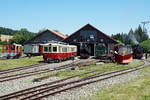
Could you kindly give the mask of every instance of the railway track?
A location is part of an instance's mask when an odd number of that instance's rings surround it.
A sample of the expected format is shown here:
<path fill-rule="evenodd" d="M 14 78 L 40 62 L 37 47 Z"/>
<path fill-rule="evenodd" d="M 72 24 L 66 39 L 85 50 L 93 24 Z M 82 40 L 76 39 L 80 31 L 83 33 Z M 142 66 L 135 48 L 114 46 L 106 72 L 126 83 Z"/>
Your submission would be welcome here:
<path fill-rule="evenodd" d="M 46 63 L 42 63 L 40 64 L 36 64 L 27 66 L 19 67 L 14 68 L 5 70 L 0 70 L 0 75 L 5 74 L 12 73 L 10 72 L 15 72 L 28 69 L 40 67 L 45 65 L 49 65 Z M 74 63 L 78 62 L 78 61 L 77 59 Z"/>
<path fill-rule="evenodd" d="M 0 75 L 5 74 L 7 74 L 13 72 L 24 70 L 32 68 L 41 67 L 39 66 L 48 65 L 46 63 L 42 63 L 40 64 L 36 64 L 27 66 L 14 68 L 5 70 L 1 70 L 0 73 Z"/>
<path fill-rule="evenodd" d="M 48 97 L 48 96 L 52 96 L 59 93 L 69 90 L 76 88 L 81 87 L 85 85 L 93 83 L 104 80 L 117 76 L 125 74 L 131 72 L 141 69 L 149 65 L 150 65 L 150 64 L 144 64 L 146 65 L 139 66 L 135 68 L 131 68 L 118 71 L 111 72 L 102 74 L 101 73 L 93 75 L 83 78 L 82 78 L 78 80 L 73 81 L 60 84 L 55 85 L 48 89 L 46 89 L 43 91 L 39 92 L 35 94 L 30 95 L 32 96 L 27 96 L 27 97 L 20 99 L 23 100 L 37 100 Z"/>
<path fill-rule="evenodd" d="M 12 93 L 2 96 L 0 96 L 1 100 L 6 100 L 14 98 L 19 99 L 23 98 L 25 94 L 26 95 L 30 95 L 37 92 L 38 91 L 42 91 L 49 87 L 50 86 L 57 83 L 61 83 L 70 79 L 77 77 L 81 75 L 84 75 L 96 72 L 98 71 L 92 71 L 90 72 L 89 72 L 77 75 L 72 76 L 65 78 L 50 82 L 37 86 L 30 88 L 22 90 Z"/>
<path fill-rule="evenodd" d="M 72 78 L 76 77 L 78 76 L 73 76 L 59 80 L 58 80 L 41 85 L 31 88 L 23 90 L 13 93 L 6 95 L 0 97 L 1 99 L 2 100 L 6 100 L 14 98 L 16 99 L 25 100 L 37 100 L 48 97 L 48 96 L 52 96 L 59 93 L 76 88 L 81 87 L 85 85 L 93 83 L 104 80 L 117 76 L 125 74 L 131 72 L 141 69 L 150 65 L 150 63 L 145 61 L 144 60 L 145 64 L 144 65 L 133 68 L 126 69 L 118 71 L 111 72 L 105 73 L 101 74 L 103 73 L 95 73 L 86 77 L 81 78 L 74 80 L 73 80 L 66 82 L 65 81 Z"/>
<path fill-rule="evenodd" d="M 45 65 L 49 65 L 46 63 L 40 63 L 42 64 L 37 64 L 26 66 L 14 68 L 5 70 L 0 70 L 0 75 L 7 74 L 13 72 L 15 72 L 28 69 L 40 67 Z M 75 60 L 75 62 L 76 62 L 76 61 Z"/>
<path fill-rule="evenodd" d="M 79 66 L 87 65 L 87 64 L 95 61 L 89 61 L 85 62 L 76 62 L 76 64 L 70 64 L 57 67 L 53 68 L 48 68 L 40 70 L 26 72 L 18 74 L 13 75 L 5 76 L 0 77 L 0 82 L 3 82 L 17 79 L 26 77 L 39 74 L 51 72 L 65 69 L 72 68 Z M 3 72 L 3 74 L 6 73 L 8 72 Z M 24 69 L 20 69 L 18 70 L 22 70 Z M 15 70 L 11 70 L 9 71 L 13 71 Z"/>

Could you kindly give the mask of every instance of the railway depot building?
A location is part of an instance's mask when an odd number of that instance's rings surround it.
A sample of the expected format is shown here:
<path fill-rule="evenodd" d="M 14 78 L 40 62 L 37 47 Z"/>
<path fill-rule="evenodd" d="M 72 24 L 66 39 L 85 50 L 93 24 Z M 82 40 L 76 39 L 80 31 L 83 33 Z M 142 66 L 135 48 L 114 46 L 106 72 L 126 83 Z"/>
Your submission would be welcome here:
<path fill-rule="evenodd" d="M 65 39 L 66 37 L 67 39 L 67 36 L 59 32 L 57 32 L 53 30 L 46 30 L 40 33 L 30 40 L 25 43 L 26 44 L 41 44 L 48 43 L 50 41 L 61 41 Z"/>
<path fill-rule="evenodd" d="M 66 38 L 68 37 L 63 34 L 62 33 L 51 30 L 46 30 L 40 33 L 30 40 L 28 41 L 24 44 L 24 54 L 28 55 L 26 56 L 33 55 L 40 55 L 41 54 L 40 51 L 40 44 L 43 44 L 51 42 L 59 42 L 65 39 Z"/>
<path fill-rule="evenodd" d="M 87 51 L 90 56 L 96 56 L 102 54 L 107 54 L 105 53 L 109 54 L 114 48 L 113 48 L 116 43 L 117 45 L 117 41 L 113 39 L 99 30 L 92 26 L 93 25 L 88 24 L 86 25 L 80 29 L 75 32 L 65 39 L 62 41 L 73 45 L 77 45 L 77 55 L 80 55 L 80 53 Z"/>

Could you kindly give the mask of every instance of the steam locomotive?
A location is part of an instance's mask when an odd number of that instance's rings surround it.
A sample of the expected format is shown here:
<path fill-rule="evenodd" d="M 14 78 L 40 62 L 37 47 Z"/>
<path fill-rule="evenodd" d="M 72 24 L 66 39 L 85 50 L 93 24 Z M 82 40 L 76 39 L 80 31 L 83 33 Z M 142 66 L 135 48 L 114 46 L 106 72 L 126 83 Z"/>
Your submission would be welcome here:
<path fill-rule="evenodd" d="M 143 57 L 144 51 L 143 47 L 139 45 L 134 45 L 132 46 L 133 52 L 133 58 L 136 59 L 141 59 Z"/>
<path fill-rule="evenodd" d="M 85 59 L 89 58 L 89 53 L 85 48 L 81 50 L 80 51 L 80 57 L 81 59 Z"/>

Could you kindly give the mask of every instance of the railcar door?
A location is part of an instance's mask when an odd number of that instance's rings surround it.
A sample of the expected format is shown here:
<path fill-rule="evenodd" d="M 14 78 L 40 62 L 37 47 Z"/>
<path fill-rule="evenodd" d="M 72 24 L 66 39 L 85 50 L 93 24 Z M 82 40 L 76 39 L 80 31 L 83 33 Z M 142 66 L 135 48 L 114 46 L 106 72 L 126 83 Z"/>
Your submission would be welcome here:
<path fill-rule="evenodd" d="M 19 48 L 20 47 L 16 46 L 16 53 L 19 53 Z"/>

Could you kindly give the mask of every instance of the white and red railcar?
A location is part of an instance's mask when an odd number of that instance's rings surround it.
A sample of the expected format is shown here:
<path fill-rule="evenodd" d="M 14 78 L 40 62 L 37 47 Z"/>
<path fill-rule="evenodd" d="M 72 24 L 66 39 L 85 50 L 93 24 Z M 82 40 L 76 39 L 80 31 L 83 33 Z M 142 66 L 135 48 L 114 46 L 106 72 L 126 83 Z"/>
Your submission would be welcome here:
<path fill-rule="evenodd" d="M 16 43 L 12 44 L 3 44 L 2 47 L 2 57 L 9 58 L 20 58 L 18 57 L 22 56 L 22 45 L 18 44 L 14 44 Z"/>
<path fill-rule="evenodd" d="M 48 43 L 46 44 L 42 44 L 41 46 L 41 50 L 43 57 L 44 61 L 46 62 L 55 61 L 59 62 L 60 61 L 69 59 L 74 58 L 77 54 L 77 46 L 73 45 L 69 45 L 57 43 Z"/>

